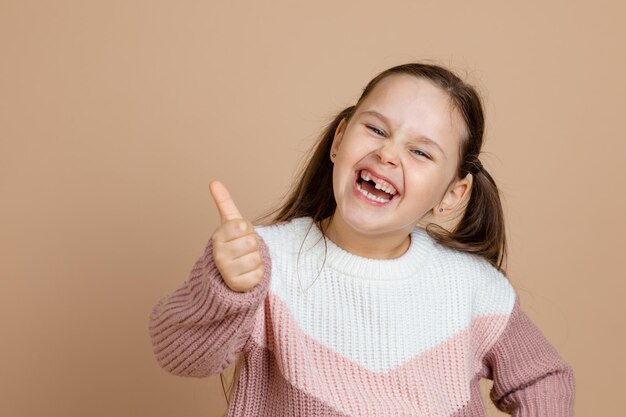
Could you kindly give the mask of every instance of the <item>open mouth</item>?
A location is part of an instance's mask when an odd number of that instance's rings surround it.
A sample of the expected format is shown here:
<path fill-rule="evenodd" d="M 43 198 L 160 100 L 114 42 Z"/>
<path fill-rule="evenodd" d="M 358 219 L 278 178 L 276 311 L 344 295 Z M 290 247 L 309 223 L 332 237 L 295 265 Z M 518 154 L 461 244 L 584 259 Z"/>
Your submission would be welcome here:
<path fill-rule="evenodd" d="M 357 173 L 356 186 L 357 190 L 369 200 L 381 203 L 387 203 L 390 201 L 399 197 L 399 193 L 393 185 L 382 179 L 377 177 L 367 170 L 363 169 Z"/>

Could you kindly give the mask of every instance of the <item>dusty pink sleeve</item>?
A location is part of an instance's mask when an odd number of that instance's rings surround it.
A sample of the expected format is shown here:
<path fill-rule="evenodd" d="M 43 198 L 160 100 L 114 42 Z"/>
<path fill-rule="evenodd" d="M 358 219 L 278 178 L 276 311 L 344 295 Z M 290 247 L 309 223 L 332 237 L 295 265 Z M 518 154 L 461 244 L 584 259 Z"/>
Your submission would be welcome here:
<path fill-rule="evenodd" d="M 486 363 L 490 369 L 493 382 L 490 397 L 498 409 L 517 417 L 573 417 L 575 383 L 573 370 L 560 356 L 551 344 L 520 308 L 518 297 L 504 332 L 485 357 Z"/>
<path fill-rule="evenodd" d="M 255 313 L 264 300 L 268 290 L 271 272 L 271 264 L 266 243 L 261 239 L 261 250 L 265 270 L 265 274 L 261 282 L 249 292 L 235 292 L 225 284 L 213 260 L 211 239 L 209 241 L 203 254 L 196 262 L 187 279 L 176 291 L 160 300 L 153 308 L 149 320 L 149 331 L 154 354 L 160 366 L 174 375 L 201 377 L 220 373 L 232 363 L 237 352 L 241 351 L 246 341 L 252 333 Z"/>

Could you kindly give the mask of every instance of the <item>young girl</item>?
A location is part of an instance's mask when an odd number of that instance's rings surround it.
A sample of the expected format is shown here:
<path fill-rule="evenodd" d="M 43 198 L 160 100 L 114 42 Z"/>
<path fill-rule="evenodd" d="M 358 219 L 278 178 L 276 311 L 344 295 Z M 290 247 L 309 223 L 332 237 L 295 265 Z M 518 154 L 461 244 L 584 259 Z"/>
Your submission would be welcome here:
<path fill-rule="evenodd" d="M 479 161 L 484 127 L 482 104 L 474 89 L 444 67 L 413 63 L 389 68 L 369 82 L 356 104 L 340 112 L 325 130 L 299 182 L 268 224 L 254 226 L 242 218 L 224 186 L 215 180 L 209 186 L 222 219 L 185 283 L 155 306 L 150 318 L 150 333 L 156 359 L 162 367 L 173 374 L 200 377 L 223 372 L 241 351 L 243 361 L 227 413 L 237 416 L 485 416 L 479 388 L 480 378 L 494 379 L 490 397 L 498 409 L 516 416 L 573 416 L 574 378 L 572 369 L 521 310 L 517 294 L 505 276 L 506 243 L 502 208 L 494 181 Z M 450 231 L 428 220 L 444 220 L 457 210 L 461 217 Z"/>

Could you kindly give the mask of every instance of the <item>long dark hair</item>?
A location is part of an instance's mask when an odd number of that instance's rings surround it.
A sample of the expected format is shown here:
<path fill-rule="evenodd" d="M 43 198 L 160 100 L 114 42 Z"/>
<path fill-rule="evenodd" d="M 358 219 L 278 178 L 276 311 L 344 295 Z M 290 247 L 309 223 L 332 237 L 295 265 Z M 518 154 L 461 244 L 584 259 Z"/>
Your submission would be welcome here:
<path fill-rule="evenodd" d="M 395 74 L 407 74 L 432 81 L 448 94 L 453 104 L 461 114 L 466 126 L 466 136 L 462 139 L 459 151 L 459 164 L 456 170 L 456 178 L 463 178 L 474 168 L 481 166 L 478 158 L 483 144 L 484 124 L 484 114 L 480 98 L 476 90 L 451 71 L 438 65 L 423 63 L 408 63 L 385 70 L 370 81 L 364 89 L 356 104 L 340 111 L 324 129 L 313 149 L 311 157 L 303 169 L 298 182 L 294 184 L 282 205 L 257 219 L 260 224 L 271 224 L 283 222 L 300 217 L 308 216 L 318 223 L 325 218 L 333 215 L 336 208 L 332 185 L 333 165 L 329 157 L 336 129 L 344 117 L 348 123 L 356 109 L 382 79 Z M 469 198 L 462 216 L 453 230 L 448 230 L 435 223 L 430 223 L 424 228 L 436 241 L 448 247 L 482 256 L 504 274 L 507 249 L 503 211 L 497 187 L 489 172 L 483 167 L 474 174 Z"/>
<path fill-rule="evenodd" d="M 466 127 L 466 135 L 462 138 L 459 153 L 459 164 L 456 170 L 456 178 L 461 179 L 481 165 L 479 160 L 484 134 L 484 114 L 480 98 L 474 87 L 466 83 L 450 70 L 438 65 L 426 63 L 409 63 L 390 68 L 380 73 L 367 84 L 356 104 L 348 107 L 336 114 L 325 128 L 313 148 L 311 155 L 299 176 L 300 180 L 294 184 L 281 205 L 257 219 L 256 224 L 273 224 L 290 221 L 295 218 L 308 216 L 318 223 L 322 232 L 321 221 L 334 214 L 336 207 L 332 184 L 333 165 L 329 157 L 336 130 L 343 118 L 348 123 L 359 105 L 382 79 L 395 74 L 407 74 L 432 81 L 448 94 L 453 104 L 462 116 Z M 481 256 L 505 275 L 507 248 L 503 211 L 497 186 L 489 173 L 483 166 L 473 174 L 470 196 L 462 215 L 453 230 L 449 230 L 435 223 L 426 224 L 425 230 L 436 242 L 451 248 Z M 234 373 L 237 377 L 241 361 L 237 361 Z"/>

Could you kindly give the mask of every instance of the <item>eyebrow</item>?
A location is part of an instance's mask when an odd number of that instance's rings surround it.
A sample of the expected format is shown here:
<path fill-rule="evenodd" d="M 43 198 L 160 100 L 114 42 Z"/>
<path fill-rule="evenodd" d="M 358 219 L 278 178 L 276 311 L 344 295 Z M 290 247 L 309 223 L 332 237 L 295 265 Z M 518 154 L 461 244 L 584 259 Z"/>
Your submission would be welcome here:
<path fill-rule="evenodd" d="M 372 110 L 367 110 L 360 113 L 362 115 L 371 115 L 380 119 L 387 124 L 391 126 L 395 125 L 387 117 L 380 113 L 376 111 Z M 446 154 L 438 143 L 432 139 L 424 135 L 420 135 L 418 139 L 434 146 L 439 149 L 442 155 L 447 159 Z"/>

